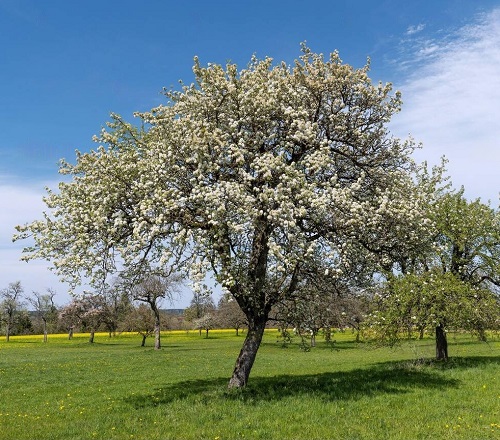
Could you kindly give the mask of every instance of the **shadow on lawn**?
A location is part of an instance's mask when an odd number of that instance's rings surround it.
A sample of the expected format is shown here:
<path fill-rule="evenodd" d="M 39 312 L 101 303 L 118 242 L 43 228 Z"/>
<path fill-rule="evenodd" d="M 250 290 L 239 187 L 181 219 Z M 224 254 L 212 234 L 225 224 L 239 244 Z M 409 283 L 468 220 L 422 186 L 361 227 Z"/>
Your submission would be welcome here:
<path fill-rule="evenodd" d="M 198 402 L 209 403 L 214 400 L 224 399 L 242 401 L 249 403 L 257 403 L 261 401 L 275 401 L 292 396 L 308 395 L 329 401 L 356 399 L 366 396 L 373 396 L 381 394 L 394 394 L 409 393 L 416 389 L 428 388 L 445 390 L 459 386 L 460 381 L 443 376 L 442 370 L 457 368 L 471 368 L 491 363 L 500 363 L 500 357 L 467 357 L 453 359 L 446 363 L 439 363 L 429 360 L 390 362 L 375 365 L 371 368 L 339 372 L 299 375 L 283 375 L 272 377 L 251 377 L 248 386 L 241 390 L 227 390 L 228 378 L 219 378 L 191 380 L 165 386 L 148 395 L 134 395 L 125 400 L 137 408 L 168 404 L 178 400 L 189 399 Z"/>

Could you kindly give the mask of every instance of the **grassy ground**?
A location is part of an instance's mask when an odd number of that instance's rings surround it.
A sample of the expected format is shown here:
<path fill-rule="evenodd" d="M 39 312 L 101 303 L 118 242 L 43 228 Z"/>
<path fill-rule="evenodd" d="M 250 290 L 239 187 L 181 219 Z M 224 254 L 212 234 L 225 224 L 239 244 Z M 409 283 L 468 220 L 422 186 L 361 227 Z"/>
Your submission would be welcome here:
<path fill-rule="evenodd" d="M 228 392 L 226 386 L 243 339 L 228 331 L 212 332 L 208 340 L 193 332 L 167 333 L 163 339 L 164 347 L 161 351 L 141 347 L 138 335 L 122 335 L 110 339 L 104 334 L 96 336 L 96 343 L 88 344 L 86 335 L 78 335 L 70 342 L 63 336 L 49 336 L 48 344 L 43 344 L 41 337 L 13 337 L 9 343 L 0 342 L 0 439 L 219 439 L 249 439 L 500 439 L 500 340 L 482 344 L 467 336 L 450 337 L 450 360 L 447 364 L 431 362 L 434 350 L 433 340 L 414 341 L 393 349 L 375 349 L 365 344 L 356 345 L 350 334 L 335 336 L 337 342 L 334 349 L 320 342 L 316 348 L 306 353 L 293 346 L 283 349 L 276 341 L 277 332 L 269 331 L 260 350 L 247 389 Z"/>

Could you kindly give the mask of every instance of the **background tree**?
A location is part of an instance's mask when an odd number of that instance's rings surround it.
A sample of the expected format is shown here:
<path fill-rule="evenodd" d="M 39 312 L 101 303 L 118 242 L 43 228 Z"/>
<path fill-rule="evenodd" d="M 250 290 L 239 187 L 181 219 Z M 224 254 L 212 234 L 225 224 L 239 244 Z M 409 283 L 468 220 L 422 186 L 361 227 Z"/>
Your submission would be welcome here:
<path fill-rule="evenodd" d="M 141 347 L 144 347 L 146 343 L 146 339 L 150 336 L 154 335 L 156 321 L 155 316 L 150 307 L 145 304 L 139 304 L 138 307 L 132 307 L 124 318 L 120 324 L 120 328 L 122 331 L 135 332 L 142 336 Z"/>
<path fill-rule="evenodd" d="M 217 314 L 213 312 L 206 312 L 203 316 L 193 321 L 193 328 L 200 330 L 200 336 L 203 329 L 205 332 L 205 336 L 208 340 L 209 330 L 216 328 L 220 326 L 218 319 Z"/>
<path fill-rule="evenodd" d="M 85 292 L 85 293 L 75 298 L 68 304 L 61 309 L 60 314 L 60 319 L 64 322 L 68 323 L 68 327 L 72 330 L 74 326 L 79 326 L 85 331 L 90 332 L 89 339 L 90 344 L 94 342 L 95 334 L 97 330 L 105 320 L 107 311 L 105 307 L 105 303 L 101 295 L 95 293 Z"/>
<path fill-rule="evenodd" d="M 115 334 L 119 326 L 120 321 L 123 320 L 131 308 L 131 304 L 129 296 L 121 289 L 117 282 L 104 289 L 100 296 L 101 320 L 108 331 L 110 337 Z"/>
<path fill-rule="evenodd" d="M 11 333 L 17 316 L 22 306 L 22 295 L 24 291 L 20 281 L 9 283 L 9 286 L 0 291 L 0 318 L 4 325 L 5 329 L 6 341 L 9 342 Z"/>
<path fill-rule="evenodd" d="M 35 329 L 29 311 L 25 307 L 21 307 L 16 314 L 11 330 L 10 335 L 21 335 L 34 334 Z"/>
<path fill-rule="evenodd" d="M 355 264 L 342 267 L 342 278 L 337 278 L 330 273 L 330 269 L 321 259 L 321 255 L 317 255 L 316 259 L 311 259 L 307 267 L 303 267 L 303 275 L 297 286 L 296 291 L 278 303 L 274 309 L 273 318 L 279 325 L 283 333 L 285 340 L 291 341 L 291 334 L 288 329 L 293 329 L 293 333 L 301 338 L 300 345 L 302 349 L 308 350 L 316 345 L 316 336 L 322 331 L 327 342 L 331 342 L 332 332 L 337 329 L 343 330 L 348 327 L 355 328 L 358 333 L 357 340 L 359 340 L 359 323 L 366 307 L 362 305 L 366 300 L 363 288 L 369 287 L 373 283 L 374 265 L 361 260 Z"/>
<path fill-rule="evenodd" d="M 247 325 L 247 319 L 245 315 L 242 311 L 237 302 L 229 295 L 225 293 L 220 299 L 218 303 L 217 312 L 217 318 L 220 326 L 224 328 L 231 328 L 235 329 L 237 337 L 239 334 L 239 330 Z"/>
<path fill-rule="evenodd" d="M 35 291 L 32 292 L 32 296 L 27 299 L 33 307 L 36 314 L 38 318 L 42 320 L 43 340 L 46 343 L 48 339 L 48 323 L 54 322 L 57 318 L 57 308 L 54 302 L 54 298 L 57 293 L 52 289 L 47 289 L 46 294 L 41 294 Z"/>
<path fill-rule="evenodd" d="M 373 84 L 368 76 L 369 65 L 357 70 L 343 63 L 336 51 L 327 59 L 303 46 L 301 55 L 292 66 L 273 63 L 272 58 L 252 59 L 247 68 L 239 71 L 236 65 L 202 67 L 196 58 L 194 68 L 195 82 L 179 91 L 165 91 L 169 103 L 139 115 L 143 128 L 135 128 L 116 115 L 97 140 L 102 146 L 86 155 L 78 153 L 76 165 L 63 162 L 60 171 L 73 179 L 60 184 L 58 192 L 50 192 L 45 200 L 50 210 L 43 219 L 18 228 L 18 238 L 34 237 L 34 246 L 25 250 L 25 259 L 42 258 L 53 261 L 57 273 L 76 284 L 84 274 L 96 284 L 123 263 L 125 273 L 143 278 L 183 259 L 196 288 L 210 270 L 220 285 L 229 291 L 247 318 L 248 330 L 228 386 L 243 387 L 247 382 L 273 305 L 295 292 L 306 262 L 320 254 L 333 277 L 342 277 L 342 267 L 362 261 L 379 262 L 389 250 L 419 241 L 425 226 L 421 220 L 421 198 L 410 175 L 416 169 L 411 157 L 413 142 L 402 142 L 388 133 L 386 124 L 401 105 L 400 93 L 392 94 L 391 85 Z"/>
<path fill-rule="evenodd" d="M 178 288 L 181 282 L 181 277 L 175 274 L 171 274 L 167 277 L 161 277 L 152 275 L 142 281 L 132 288 L 131 295 L 134 301 L 140 301 L 148 304 L 155 318 L 155 343 L 154 348 L 158 350 L 161 348 L 161 319 L 160 306 L 162 301 L 167 298 L 172 299 L 173 292 Z"/>
<path fill-rule="evenodd" d="M 447 191 L 441 194 L 429 208 L 429 216 L 435 225 L 434 246 L 416 257 L 406 266 L 406 273 L 400 276 L 389 278 L 384 291 L 378 298 L 377 312 L 372 316 L 371 325 L 375 322 L 379 329 L 379 335 L 386 339 L 396 340 L 403 329 L 409 334 L 416 328 L 421 336 L 431 326 L 436 334 L 436 359 L 447 359 L 448 354 L 445 328 L 449 326 L 475 331 L 481 339 L 485 339 L 485 330 L 497 326 L 495 317 L 500 313 L 498 290 L 500 283 L 500 213 L 479 200 L 467 201 L 463 195 L 463 188 L 459 191 Z"/>
<path fill-rule="evenodd" d="M 190 304 L 184 311 L 184 319 L 192 323 L 194 327 L 198 329 L 201 336 L 201 331 L 203 328 L 195 325 L 197 324 L 194 324 L 209 314 L 214 316 L 215 310 L 215 305 L 213 300 L 210 295 L 195 292 L 191 300 Z"/>

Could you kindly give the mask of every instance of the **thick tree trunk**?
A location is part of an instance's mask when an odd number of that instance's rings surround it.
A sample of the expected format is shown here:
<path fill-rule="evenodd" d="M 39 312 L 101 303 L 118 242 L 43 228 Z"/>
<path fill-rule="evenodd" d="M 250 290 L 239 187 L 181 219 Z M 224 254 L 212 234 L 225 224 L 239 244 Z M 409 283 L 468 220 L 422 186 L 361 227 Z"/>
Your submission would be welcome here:
<path fill-rule="evenodd" d="M 157 322 L 155 324 L 155 344 L 154 349 L 157 350 L 161 349 L 161 335 L 160 324 L 161 323 Z"/>
<path fill-rule="evenodd" d="M 68 331 L 68 338 L 70 341 L 73 337 L 73 327 L 70 327 Z"/>
<path fill-rule="evenodd" d="M 156 305 L 156 303 L 152 302 L 151 301 L 150 305 L 155 317 L 155 323 L 154 327 L 155 341 L 154 349 L 156 350 L 160 350 L 161 348 L 161 327 L 160 312 Z"/>
<path fill-rule="evenodd" d="M 238 388 L 245 387 L 248 381 L 251 369 L 255 360 L 258 349 L 262 340 L 267 320 L 267 316 L 259 319 L 250 320 L 245 340 L 243 346 L 237 359 L 233 373 L 228 385 L 228 388 Z"/>
<path fill-rule="evenodd" d="M 142 335 L 142 340 L 141 347 L 145 347 L 145 346 L 147 335 Z"/>
<path fill-rule="evenodd" d="M 436 327 L 436 360 L 448 360 L 448 346 L 447 341 L 446 334 L 444 330 L 444 326 L 442 323 Z"/>
<path fill-rule="evenodd" d="M 93 343 L 94 342 L 95 332 L 94 330 L 91 330 L 89 339 L 89 343 Z"/>

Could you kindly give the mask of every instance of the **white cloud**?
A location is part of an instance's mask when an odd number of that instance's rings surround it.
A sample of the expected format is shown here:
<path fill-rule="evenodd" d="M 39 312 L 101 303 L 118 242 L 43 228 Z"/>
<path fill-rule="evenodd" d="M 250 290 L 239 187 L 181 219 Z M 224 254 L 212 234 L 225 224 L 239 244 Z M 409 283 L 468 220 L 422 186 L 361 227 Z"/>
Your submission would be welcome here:
<path fill-rule="evenodd" d="M 438 42 L 418 42 L 414 49 L 413 73 L 398 88 L 402 91 L 404 103 L 402 112 L 394 118 L 391 128 L 396 135 L 404 137 L 411 133 L 416 140 L 423 142 L 424 148 L 416 154 L 418 159 L 436 163 L 443 154 L 450 160 L 448 168 L 455 187 L 465 186 L 468 197 L 480 197 L 485 201 L 490 199 L 496 207 L 500 188 L 500 119 L 498 111 L 500 100 L 500 9 L 496 9 L 455 33 L 444 37 Z"/>
<path fill-rule="evenodd" d="M 408 26 L 406 34 L 408 35 L 412 35 L 420 32 L 424 30 L 425 28 L 425 24 L 420 24 L 416 25 Z"/>

